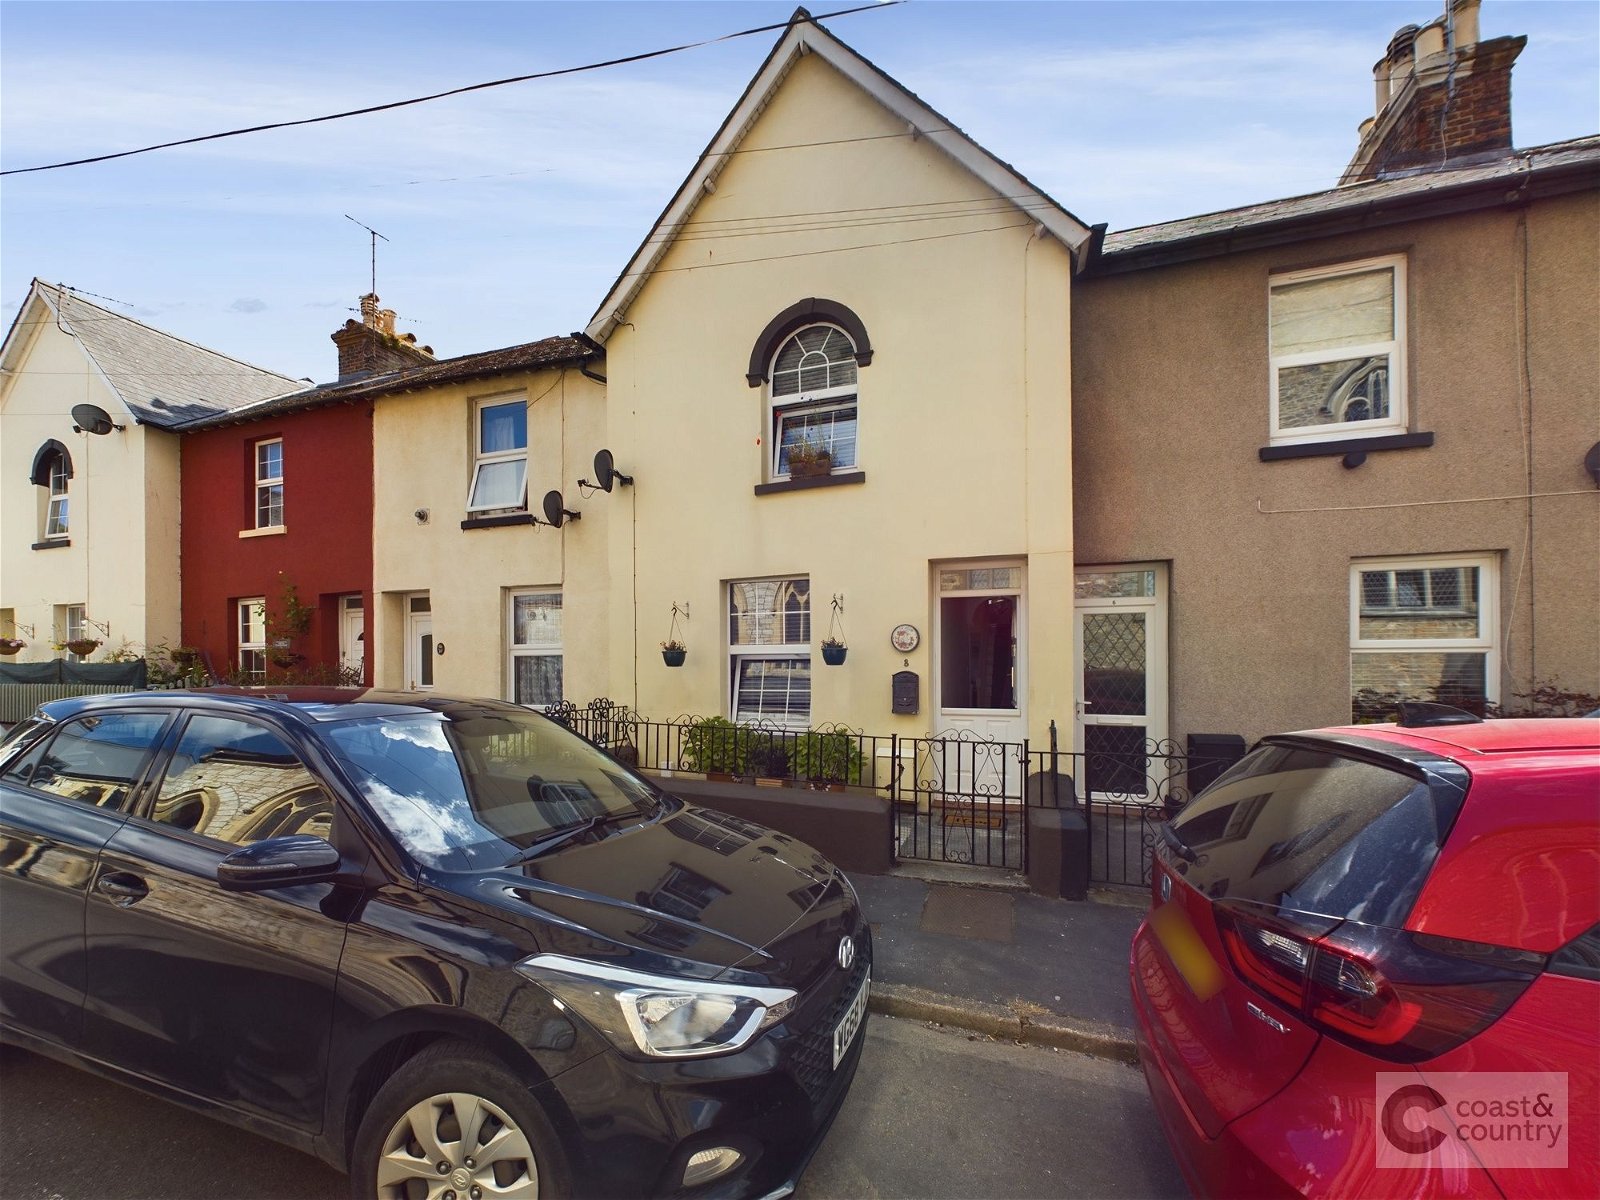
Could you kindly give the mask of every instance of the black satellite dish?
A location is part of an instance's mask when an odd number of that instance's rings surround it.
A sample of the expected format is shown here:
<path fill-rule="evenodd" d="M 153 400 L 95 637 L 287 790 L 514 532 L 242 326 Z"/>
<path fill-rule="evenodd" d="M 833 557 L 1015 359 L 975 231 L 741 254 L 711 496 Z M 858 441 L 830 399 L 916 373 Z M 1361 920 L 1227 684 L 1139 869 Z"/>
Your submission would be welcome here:
<path fill-rule="evenodd" d="M 594 469 L 599 487 L 608 493 L 612 491 L 614 482 L 631 486 L 633 478 L 616 470 L 612 453 L 607 449 L 602 449 L 595 454 Z"/>
<path fill-rule="evenodd" d="M 98 406 L 85 403 L 73 406 L 71 410 L 75 432 L 85 432 L 96 435 L 104 435 L 115 429 L 122 430 L 123 426 L 115 425 L 107 412 Z"/>
<path fill-rule="evenodd" d="M 564 509 L 561 491 L 552 489 L 544 497 L 542 507 L 547 523 L 553 527 L 560 528 L 565 519 L 577 520 L 581 518 L 581 513 Z"/>

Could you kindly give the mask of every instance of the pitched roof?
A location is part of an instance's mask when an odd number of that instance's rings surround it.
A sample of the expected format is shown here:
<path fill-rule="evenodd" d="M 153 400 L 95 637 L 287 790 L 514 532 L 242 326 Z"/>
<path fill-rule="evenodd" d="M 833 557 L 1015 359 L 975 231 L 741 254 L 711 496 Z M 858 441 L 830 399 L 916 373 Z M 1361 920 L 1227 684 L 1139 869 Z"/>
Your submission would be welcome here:
<path fill-rule="evenodd" d="M 799 57 L 814 52 L 904 122 L 916 137 L 939 149 L 1062 241 L 1077 258 L 1090 237 L 1090 228 L 1001 159 L 997 158 L 914 94 L 818 24 L 804 8 L 799 8 L 760 69 L 613 285 L 586 328 L 587 335 L 604 343 L 668 250 L 680 229 L 729 161 Z"/>
<path fill-rule="evenodd" d="M 95 304 L 64 285 L 50 285 L 35 278 L 29 295 L 0 348 L 0 361 L 15 370 L 11 360 L 25 343 L 25 328 L 30 321 L 53 320 L 62 331 L 71 335 L 129 412 L 140 422 L 166 429 L 196 417 L 223 412 L 304 386 L 302 381 L 255 366 L 195 344 Z"/>
<path fill-rule="evenodd" d="M 310 408 L 413 391 L 463 381 L 522 371 L 577 364 L 602 357 L 603 350 L 578 333 L 472 354 L 341 383 L 326 384 L 267 399 L 223 413 L 203 414 L 182 424 L 182 432 L 219 427 Z"/>
<path fill-rule="evenodd" d="M 1511 152 L 1493 161 L 1444 170 L 1429 167 L 1406 175 L 1341 186 L 1319 192 L 1110 233 L 1092 270 L 1104 274 L 1211 256 L 1295 239 L 1396 223 L 1433 212 L 1459 212 L 1533 196 L 1600 187 L 1600 135 Z"/>

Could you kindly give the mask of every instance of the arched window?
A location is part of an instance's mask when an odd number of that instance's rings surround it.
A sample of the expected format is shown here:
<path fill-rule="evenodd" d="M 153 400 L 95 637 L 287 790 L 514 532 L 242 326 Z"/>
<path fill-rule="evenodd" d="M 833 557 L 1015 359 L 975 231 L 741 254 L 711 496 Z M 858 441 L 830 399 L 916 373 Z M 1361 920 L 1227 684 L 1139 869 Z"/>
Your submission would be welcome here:
<path fill-rule="evenodd" d="M 63 540 L 69 536 L 69 482 L 73 474 L 70 457 L 65 446 L 53 439 L 41 446 L 34 459 L 31 479 L 34 484 L 42 489 L 41 521 L 42 541 Z"/>
<path fill-rule="evenodd" d="M 802 328 L 783 343 L 772 360 L 769 387 L 773 457 L 770 469 L 774 478 L 824 475 L 857 465 L 857 349 L 851 338 L 837 326 L 820 324 Z"/>

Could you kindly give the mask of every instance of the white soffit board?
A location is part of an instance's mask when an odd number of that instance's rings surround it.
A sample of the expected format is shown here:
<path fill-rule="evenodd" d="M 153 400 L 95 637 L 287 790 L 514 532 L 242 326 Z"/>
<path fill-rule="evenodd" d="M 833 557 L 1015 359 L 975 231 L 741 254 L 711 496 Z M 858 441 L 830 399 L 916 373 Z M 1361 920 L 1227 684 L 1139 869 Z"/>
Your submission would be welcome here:
<path fill-rule="evenodd" d="M 674 240 L 662 233 L 687 221 L 703 196 L 714 187 L 716 177 L 767 105 L 800 55 L 814 52 L 889 111 L 915 129 L 919 138 L 938 148 L 1067 247 L 1076 263 L 1092 232 L 1086 225 L 877 68 L 809 19 L 796 19 L 779 42 L 615 283 L 584 331 L 601 344 L 610 336 Z"/>

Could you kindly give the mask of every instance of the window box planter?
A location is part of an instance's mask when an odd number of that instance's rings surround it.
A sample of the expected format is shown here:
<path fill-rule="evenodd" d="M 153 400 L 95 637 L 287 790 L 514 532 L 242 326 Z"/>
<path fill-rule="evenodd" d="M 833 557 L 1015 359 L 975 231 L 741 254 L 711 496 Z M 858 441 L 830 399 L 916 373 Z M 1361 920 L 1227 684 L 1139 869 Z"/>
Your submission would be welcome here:
<path fill-rule="evenodd" d="M 789 474 L 791 478 L 808 478 L 824 476 L 830 474 L 832 469 L 831 453 L 825 451 L 811 455 L 805 455 L 791 449 L 788 458 Z"/>
<path fill-rule="evenodd" d="M 663 647 L 662 652 L 663 661 L 667 667 L 681 667 L 685 662 L 687 651 L 685 647 Z"/>
<path fill-rule="evenodd" d="M 824 664 L 832 666 L 842 665 L 846 661 L 847 647 L 842 644 L 830 644 L 825 642 L 820 646 Z"/>

